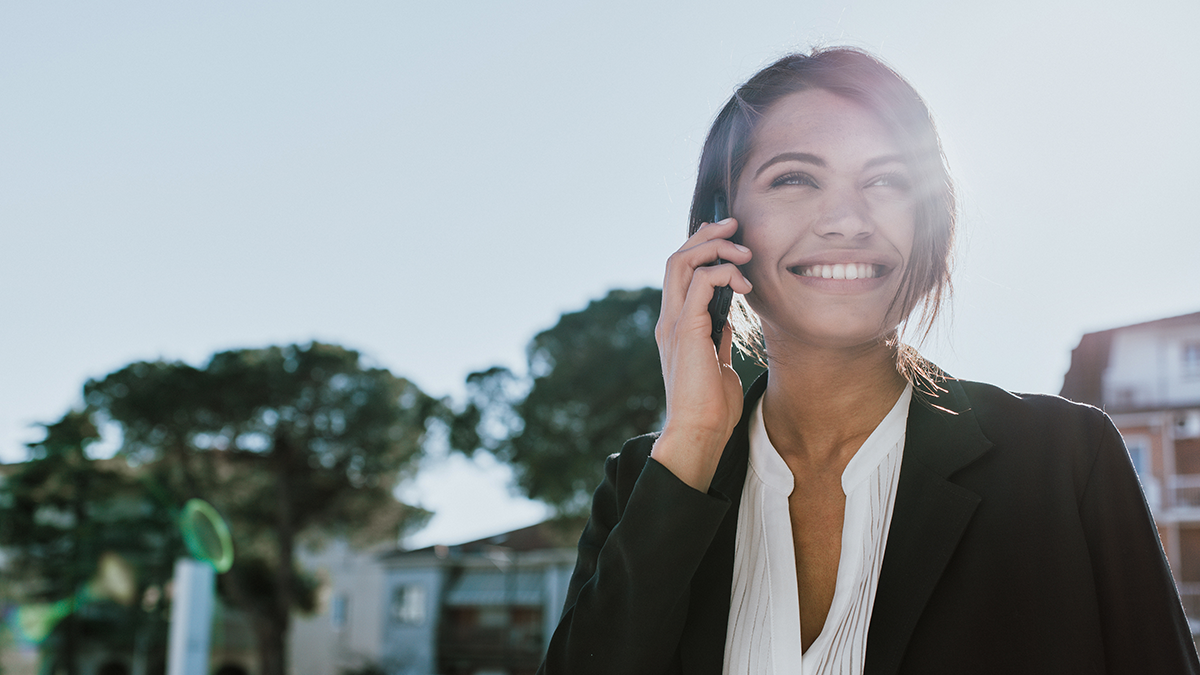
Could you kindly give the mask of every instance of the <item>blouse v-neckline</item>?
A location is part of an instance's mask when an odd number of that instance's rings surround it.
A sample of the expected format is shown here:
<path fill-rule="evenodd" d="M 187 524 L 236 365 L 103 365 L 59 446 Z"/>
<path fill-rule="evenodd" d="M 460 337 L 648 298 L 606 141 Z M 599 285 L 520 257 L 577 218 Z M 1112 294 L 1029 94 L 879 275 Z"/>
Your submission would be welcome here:
<path fill-rule="evenodd" d="M 749 434 L 749 464 L 738 517 L 730 611 L 725 652 L 724 673 L 800 673 L 807 675 L 862 672 L 867 631 L 893 507 L 913 386 L 908 385 L 885 417 L 850 460 L 840 476 L 846 504 L 834 597 L 823 629 L 807 651 L 801 654 L 798 588 L 788 498 L 794 490 L 792 473 L 771 443 L 762 420 L 761 398 L 751 416 Z"/>

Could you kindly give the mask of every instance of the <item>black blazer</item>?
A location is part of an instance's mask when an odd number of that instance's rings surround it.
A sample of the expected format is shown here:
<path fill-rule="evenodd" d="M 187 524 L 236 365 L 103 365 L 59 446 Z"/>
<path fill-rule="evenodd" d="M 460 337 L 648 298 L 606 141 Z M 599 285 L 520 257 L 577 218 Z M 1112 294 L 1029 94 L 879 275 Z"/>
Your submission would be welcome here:
<path fill-rule="evenodd" d="M 1117 430 L 1101 411 L 1051 396 L 1015 395 L 985 384 L 947 379 L 938 397 L 913 393 L 898 489 L 868 636 L 864 674 L 1083 673 L 1200 673 L 1195 648 L 1154 523 Z M 747 393 L 743 416 L 725 449 L 709 492 L 700 494 L 648 457 L 655 436 L 635 437 L 606 462 L 606 478 L 594 495 L 591 517 L 583 533 L 563 615 L 539 673 L 564 673 L 720 675 L 729 609 L 738 507 L 748 464 L 748 418 L 766 385 L 763 377 Z"/>

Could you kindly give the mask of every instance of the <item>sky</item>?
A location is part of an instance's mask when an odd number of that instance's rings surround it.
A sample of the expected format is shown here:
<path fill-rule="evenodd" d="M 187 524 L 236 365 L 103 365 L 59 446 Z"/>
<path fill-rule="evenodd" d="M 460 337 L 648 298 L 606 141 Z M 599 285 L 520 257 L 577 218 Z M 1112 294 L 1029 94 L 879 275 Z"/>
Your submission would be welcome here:
<path fill-rule="evenodd" d="M 497 364 L 524 370 L 524 348 L 534 334 L 611 289 L 661 285 L 664 260 L 682 243 L 699 148 L 715 113 L 740 82 L 782 54 L 821 45 L 852 45 L 874 51 L 909 79 L 933 109 L 962 202 L 953 306 L 921 351 L 953 375 L 1020 391 L 1056 393 L 1082 333 L 1199 310 L 1200 54 L 1193 45 L 1200 7 L 1194 0 L 963 2 L 959 0 L 664 2 L 542 0 L 428 3 L 426 2 L 3 3 L 0 7 L 0 398 L 0 461 L 19 461 L 40 428 L 80 402 L 82 384 L 137 360 L 182 360 L 199 366 L 215 351 L 322 340 L 354 348 L 435 396 L 461 396 L 465 375 Z M 434 451 L 401 494 L 438 514 L 406 544 L 456 543 L 537 522 L 546 511 L 512 493 L 507 469 L 487 456 L 471 460 Z"/>

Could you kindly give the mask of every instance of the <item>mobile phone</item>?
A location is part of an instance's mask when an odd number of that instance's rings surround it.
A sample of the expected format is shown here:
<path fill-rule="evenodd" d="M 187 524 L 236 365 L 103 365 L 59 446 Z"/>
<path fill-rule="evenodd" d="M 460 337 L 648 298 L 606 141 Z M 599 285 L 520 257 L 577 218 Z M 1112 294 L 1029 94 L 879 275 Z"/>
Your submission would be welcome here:
<path fill-rule="evenodd" d="M 726 325 L 731 304 L 733 292 L 729 285 L 714 288 L 713 295 L 709 302 L 708 309 L 711 318 L 712 328 L 711 336 L 714 343 L 719 349 L 723 331 Z M 725 196 L 722 192 L 717 192 L 714 197 L 713 214 L 712 222 L 717 222 L 729 217 L 728 208 Z M 724 260 L 718 258 L 714 264 L 724 264 Z"/>

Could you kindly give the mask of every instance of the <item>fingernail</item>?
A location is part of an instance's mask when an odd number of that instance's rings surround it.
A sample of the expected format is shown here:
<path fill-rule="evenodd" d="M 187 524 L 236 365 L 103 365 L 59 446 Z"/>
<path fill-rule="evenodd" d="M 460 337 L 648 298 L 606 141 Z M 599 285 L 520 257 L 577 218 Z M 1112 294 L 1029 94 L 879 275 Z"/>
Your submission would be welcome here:
<path fill-rule="evenodd" d="M 719 224 L 723 225 L 732 222 L 733 218 L 732 217 L 728 217 L 726 218 L 721 220 L 716 223 Z"/>
<path fill-rule="evenodd" d="M 747 252 L 750 250 L 744 246 L 739 244 L 735 244 L 735 246 L 739 251 L 743 252 Z"/>

